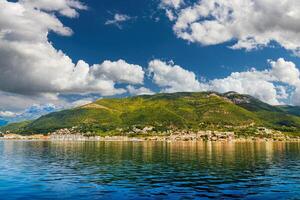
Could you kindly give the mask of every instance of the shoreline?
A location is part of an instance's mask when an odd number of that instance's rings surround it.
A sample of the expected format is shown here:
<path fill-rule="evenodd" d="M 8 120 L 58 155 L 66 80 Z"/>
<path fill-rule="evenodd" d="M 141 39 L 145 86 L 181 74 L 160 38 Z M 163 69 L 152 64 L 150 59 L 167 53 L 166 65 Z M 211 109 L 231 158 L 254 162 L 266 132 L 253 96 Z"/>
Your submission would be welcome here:
<path fill-rule="evenodd" d="M 16 135 L 13 137 L 0 137 L 0 141 L 29 141 L 64 142 L 170 142 L 168 143 L 177 142 L 300 142 L 300 137 L 291 138 L 289 137 L 277 139 L 279 138 L 248 137 L 248 138 L 244 137 L 237 137 L 228 139 L 220 138 L 207 139 L 199 138 L 192 138 L 188 136 L 181 137 L 177 136 L 175 138 L 171 138 L 168 136 L 157 136 L 139 137 L 117 136 L 111 136 L 99 137 L 101 136 L 88 137 L 80 135 L 74 135 L 58 137 L 46 136 L 37 135 L 27 136 Z"/>
<path fill-rule="evenodd" d="M 233 131 L 203 130 L 170 130 L 157 132 L 153 131 L 153 127 L 145 127 L 142 129 L 134 128 L 133 131 L 128 132 L 119 130 L 119 132 L 112 134 L 97 135 L 92 133 L 83 133 L 77 130 L 74 127 L 69 129 L 67 128 L 57 130 L 54 132 L 50 132 L 46 134 L 42 134 L 38 133 L 29 135 L 27 134 L 19 134 L 7 131 L 8 132 L 0 134 L 0 140 L 11 140 L 34 141 L 134 141 L 132 142 L 141 141 L 163 141 L 167 142 L 186 141 L 295 141 L 300 142 L 300 134 L 285 133 L 278 131 L 262 127 L 257 128 L 256 132 L 249 134 L 240 134 Z"/>

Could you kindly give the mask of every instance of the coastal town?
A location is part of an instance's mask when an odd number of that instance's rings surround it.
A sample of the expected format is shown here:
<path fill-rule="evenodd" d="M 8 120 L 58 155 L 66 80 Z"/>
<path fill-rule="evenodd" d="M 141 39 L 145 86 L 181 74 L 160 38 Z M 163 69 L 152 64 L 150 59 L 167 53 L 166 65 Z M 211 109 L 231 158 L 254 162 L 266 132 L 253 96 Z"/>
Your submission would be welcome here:
<path fill-rule="evenodd" d="M 169 130 L 161 132 L 153 132 L 153 127 L 148 126 L 141 129 L 137 128 L 133 128 L 133 130 L 127 133 L 119 129 L 119 134 L 109 135 L 98 135 L 90 133 L 81 133 L 77 131 L 75 127 L 68 129 L 67 128 L 58 130 L 47 134 L 37 134 L 25 135 L 15 134 L 8 131 L 5 133 L 0 133 L 0 140 L 35 140 L 58 141 L 165 141 L 169 142 L 178 141 L 300 141 L 300 136 L 291 136 L 284 134 L 279 131 L 275 131 L 264 127 L 259 127 L 257 133 L 251 136 L 241 136 L 229 131 L 213 131 L 209 130 L 201 131 L 179 130 Z"/>

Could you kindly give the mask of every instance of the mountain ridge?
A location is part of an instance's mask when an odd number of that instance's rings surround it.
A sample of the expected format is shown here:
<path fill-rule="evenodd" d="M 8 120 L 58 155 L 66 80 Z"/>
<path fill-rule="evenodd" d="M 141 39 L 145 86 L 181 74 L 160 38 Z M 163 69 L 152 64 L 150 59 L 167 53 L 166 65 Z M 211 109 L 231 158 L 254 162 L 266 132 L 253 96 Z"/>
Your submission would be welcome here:
<path fill-rule="evenodd" d="M 178 93 L 161 93 L 153 95 L 144 95 L 122 98 L 108 98 L 100 99 L 92 103 L 71 109 L 48 114 L 30 122 L 14 124 L 0 128 L 0 131 L 7 131 L 11 130 L 18 133 L 28 134 L 35 133 L 48 133 L 59 129 L 77 127 L 78 131 L 83 132 L 90 132 L 98 134 L 110 133 L 120 129 L 129 132 L 135 127 L 145 127 L 150 126 L 157 130 L 180 129 L 191 130 L 209 130 L 231 130 L 238 131 L 262 126 L 286 132 L 298 132 L 300 129 L 300 115 L 293 114 L 295 110 L 285 108 L 278 106 L 273 106 L 265 103 L 249 95 L 245 95 L 234 92 L 228 92 L 223 94 L 215 92 L 180 92 Z"/>

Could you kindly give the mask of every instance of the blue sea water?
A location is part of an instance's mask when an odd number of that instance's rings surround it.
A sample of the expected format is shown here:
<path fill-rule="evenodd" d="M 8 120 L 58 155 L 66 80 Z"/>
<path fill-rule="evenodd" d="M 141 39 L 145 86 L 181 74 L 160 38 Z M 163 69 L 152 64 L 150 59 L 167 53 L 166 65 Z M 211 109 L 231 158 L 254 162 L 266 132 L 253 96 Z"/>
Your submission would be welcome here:
<path fill-rule="evenodd" d="M 294 142 L 178 142 L 174 143 L 158 142 L 37 142 L 15 141 L 0 141 L 0 199 L 114 199 L 233 199 L 300 199 L 300 143 Z"/>

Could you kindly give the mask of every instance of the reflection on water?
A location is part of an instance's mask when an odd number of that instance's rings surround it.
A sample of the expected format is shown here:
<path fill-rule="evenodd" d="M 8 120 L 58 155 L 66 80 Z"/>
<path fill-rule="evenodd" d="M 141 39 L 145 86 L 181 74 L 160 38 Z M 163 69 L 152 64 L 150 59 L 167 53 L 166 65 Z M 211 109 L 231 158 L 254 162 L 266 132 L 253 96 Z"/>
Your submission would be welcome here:
<path fill-rule="evenodd" d="M 0 199 L 118 199 L 203 199 L 216 198 L 229 199 L 233 198 L 254 199 L 300 199 L 300 143 L 270 142 L 243 142 L 239 143 L 205 142 L 179 142 L 173 143 L 155 142 L 33 142 L 3 141 L 0 144 Z"/>

